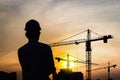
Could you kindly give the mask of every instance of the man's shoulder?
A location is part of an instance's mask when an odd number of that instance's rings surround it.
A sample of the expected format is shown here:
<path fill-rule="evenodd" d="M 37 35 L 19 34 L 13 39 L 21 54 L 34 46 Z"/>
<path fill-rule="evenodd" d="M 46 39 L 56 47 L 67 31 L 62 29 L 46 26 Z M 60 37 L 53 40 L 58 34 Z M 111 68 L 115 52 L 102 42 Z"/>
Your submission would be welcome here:
<path fill-rule="evenodd" d="M 36 46 L 37 49 L 37 47 L 40 48 L 51 48 L 50 45 L 46 44 L 47 43 L 38 42 L 34 44 L 27 43 L 22 46 L 17 50 L 19 51 L 23 51 L 30 48 L 32 47 L 30 46 L 34 47 L 32 46 Z"/>
<path fill-rule="evenodd" d="M 49 47 L 51 46 L 45 43 L 39 42 L 39 44 L 42 46 Z"/>
<path fill-rule="evenodd" d="M 25 44 L 19 48 L 18 47 L 18 51 L 25 49 L 25 48 L 28 44 L 27 43 Z"/>

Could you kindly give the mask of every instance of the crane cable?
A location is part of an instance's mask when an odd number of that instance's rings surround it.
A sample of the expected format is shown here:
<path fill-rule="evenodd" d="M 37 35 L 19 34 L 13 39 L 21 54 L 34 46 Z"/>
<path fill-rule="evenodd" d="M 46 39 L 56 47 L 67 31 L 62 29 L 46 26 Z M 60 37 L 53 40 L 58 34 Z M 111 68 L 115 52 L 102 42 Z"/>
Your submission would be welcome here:
<path fill-rule="evenodd" d="M 61 40 L 57 42 L 56 43 L 64 41 L 71 38 L 83 33 L 87 31 L 86 29 L 85 31 L 78 33 L 66 38 Z"/>
<path fill-rule="evenodd" d="M 81 34 L 87 31 L 86 29 L 85 31 L 78 33 L 66 38 L 56 42 L 56 43 L 64 41 L 71 38 Z M 102 35 L 99 34 L 91 30 L 90 31 L 97 35 L 101 37 Z"/>
<path fill-rule="evenodd" d="M 91 30 L 90 29 L 91 32 L 101 37 L 103 36 L 99 34 Z"/>

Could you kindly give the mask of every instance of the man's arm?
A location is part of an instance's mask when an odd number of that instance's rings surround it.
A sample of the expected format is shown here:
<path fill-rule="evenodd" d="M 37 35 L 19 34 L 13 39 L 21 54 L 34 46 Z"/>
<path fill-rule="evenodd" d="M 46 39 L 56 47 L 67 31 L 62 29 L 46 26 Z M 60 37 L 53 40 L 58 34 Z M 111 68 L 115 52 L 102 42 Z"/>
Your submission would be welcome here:
<path fill-rule="evenodd" d="M 51 47 L 49 47 L 49 61 L 48 59 L 49 64 L 50 68 L 49 66 L 50 72 L 50 73 L 54 73 L 53 74 L 57 71 L 56 70 L 54 62 L 53 55 Z"/>

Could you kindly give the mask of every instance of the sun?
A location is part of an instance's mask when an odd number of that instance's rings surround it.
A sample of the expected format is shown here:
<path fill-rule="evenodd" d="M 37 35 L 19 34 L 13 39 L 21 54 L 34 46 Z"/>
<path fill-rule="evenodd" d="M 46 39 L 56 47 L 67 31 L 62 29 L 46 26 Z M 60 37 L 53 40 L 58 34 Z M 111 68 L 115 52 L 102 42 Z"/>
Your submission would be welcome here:
<path fill-rule="evenodd" d="M 74 67 L 74 63 L 72 62 L 70 62 L 70 68 L 73 68 Z"/>
<path fill-rule="evenodd" d="M 74 63 L 72 62 L 69 63 L 69 68 L 71 68 L 75 67 Z M 67 68 L 67 62 L 64 62 L 63 64 L 64 68 Z"/>

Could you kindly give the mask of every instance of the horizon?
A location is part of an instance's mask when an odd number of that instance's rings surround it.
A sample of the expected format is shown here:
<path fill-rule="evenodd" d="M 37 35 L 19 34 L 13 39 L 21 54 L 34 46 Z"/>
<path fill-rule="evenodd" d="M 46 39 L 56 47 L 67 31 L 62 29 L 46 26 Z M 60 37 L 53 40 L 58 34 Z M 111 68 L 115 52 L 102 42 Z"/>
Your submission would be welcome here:
<path fill-rule="evenodd" d="M 92 68 L 96 68 L 101 67 L 108 66 L 108 61 L 112 65 L 116 64 L 117 66 L 115 68 L 111 68 L 111 77 L 115 80 L 119 80 L 120 78 L 119 73 L 120 75 L 120 60 L 119 62 L 120 56 L 119 52 L 120 53 L 119 49 L 120 45 L 120 4 L 120 0 L 67 0 L 35 0 L 37 1 L 29 0 L 25 0 L 27 1 L 21 0 L 1 0 L 0 3 L 0 25 L 1 23 L 0 32 L 0 71 L 11 72 L 17 72 L 18 76 L 18 79 L 21 80 L 21 70 L 20 65 L 18 59 L 17 52 L 18 48 L 27 43 L 27 39 L 25 36 L 25 32 L 24 30 L 25 24 L 28 20 L 33 19 L 37 20 L 39 22 L 42 29 L 41 31 L 41 35 L 39 41 L 48 44 L 54 43 L 62 40 L 67 38 L 71 36 L 82 32 L 88 29 L 92 30 L 92 31 L 97 34 L 91 34 L 92 38 L 107 35 L 111 35 L 114 37 L 111 39 L 107 41 L 109 42 L 105 44 L 102 40 L 100 41 L 94 42 L 91 44 L 92 48 L 91 57 L 92 55 L 92 62 L 97 64 L 98 62 L 99 66 L 92 66 Z M 77 57 L 81 60 L 85 61 L 86 60 L 86 56 L 85 45 L 83 42 L 82 44 L 76 45 L 71 45 L 55 47 L 52 47 L 54 59 L 56 57 L 61 57 L 67 54 Z M 97 70 L 92 72 L 92 76 L 93 80 L 95 80 L 98 78 L 103 79 L 107 79 L 107 69 L 100 69 L 102 70 Z M 73 71 L 80 71 L 84 73 L 84 78 L 86 74 L 86 65 L 81 63 L 79 64 L 74 64 Z M 76 36 L 66 40 L 65 41 L 82 39 L 86 39 L 87 35 L 84 33 Z M 62 62 L 58 63 L 55 59 L 55 65 L 58 71 L 62 68 L 65 68 L 64 63 L 65 62 Z"/>

